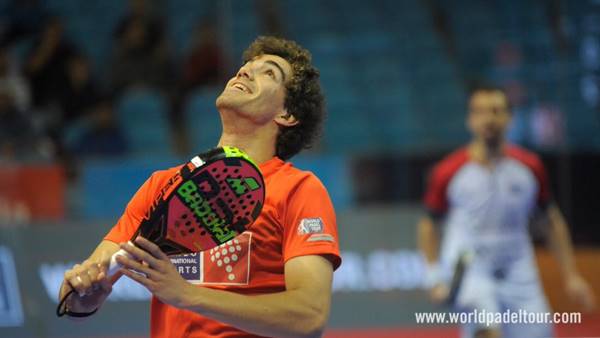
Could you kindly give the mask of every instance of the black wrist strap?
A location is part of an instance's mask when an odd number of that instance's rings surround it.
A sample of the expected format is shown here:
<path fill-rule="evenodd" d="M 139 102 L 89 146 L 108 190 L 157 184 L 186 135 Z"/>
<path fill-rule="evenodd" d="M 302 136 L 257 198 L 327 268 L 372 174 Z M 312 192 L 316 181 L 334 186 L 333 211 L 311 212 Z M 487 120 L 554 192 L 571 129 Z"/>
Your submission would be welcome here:
<path fill-rule="evenodd" d="M 61 300 L 58 305 L 56 310 L 56 314 L 58 317 L 62 317 L 65 315 L 72 317 L 83 318 L 83 317 L 87 317 L 92 315 L 98 311 L 98 308 L 90 312 L 74 312 L 69 310 L 67 306 L 66 301 L 71 294 L 73 294 L 74 290 L 70 290 Z"/>

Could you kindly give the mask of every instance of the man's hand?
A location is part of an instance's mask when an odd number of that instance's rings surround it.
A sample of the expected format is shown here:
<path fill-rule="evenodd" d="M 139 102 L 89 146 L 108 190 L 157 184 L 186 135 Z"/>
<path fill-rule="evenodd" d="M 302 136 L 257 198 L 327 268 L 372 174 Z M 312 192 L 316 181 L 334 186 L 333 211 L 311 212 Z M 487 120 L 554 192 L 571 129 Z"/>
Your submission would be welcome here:
<path fill-rule="evenodd" d="M 449 288 L 445 284 L 439 283 L 435 285 L 429 290 L 429 296 L 431 301 L 436 304 L 440 304 L 444 303 L 447 299 L 449 295 Z"/>
<path fill-rule="evenodd" d="M 64 275 L 64 281 L 59 294 L 59 299 L 62 299 L 69 291 L 73 290 L 74 292 L 69 298 L 66 303 L 69 310 L 75 312 L 91 312 L 100 307 L 100 306 L 108 296 L 112 290 L 112 283 L 106 273 L 110 259 L 107 254 L 103 254 L 97 259 L 89 259 L 80 264 L 74 265 L 72 269 L 66 271 Z"/>
<path fill-rule="evenodd" d="M 187 298 L 186 295 L 188 291 L 192 291 L 194 287 L 184 279 L 180 275 L 166 254 L 160 250 L 158 246 L 144 238 L 138 237 L 135 241 L 136 246 L 129 243 L 122 243 L 120 247 L 131 255 L 133 259 L 118 255 L 117 260 L 123 267 L 120 271 L 125 275 L 144 286 L 156 297 L 164 303 L 177 307 L 185 307 Z"/>
<path fill-rule="evenodd" d="M 595 309 L 595 302 L 594 295 L 592 290 L 586 281 L 578 274 L 571 274 L 566 277 L 565 282 L 565 286 L 566 292 L 569 298 L 573 301 L 580 305 L 584 311 L 591 311 Z"/>

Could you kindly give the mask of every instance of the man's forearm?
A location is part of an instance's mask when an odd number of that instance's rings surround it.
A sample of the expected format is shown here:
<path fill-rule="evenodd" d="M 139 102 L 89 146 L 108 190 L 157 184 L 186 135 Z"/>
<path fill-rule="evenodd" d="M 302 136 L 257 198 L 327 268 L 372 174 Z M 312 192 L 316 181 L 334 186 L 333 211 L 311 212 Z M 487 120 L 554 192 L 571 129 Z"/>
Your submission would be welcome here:
<path fill-rule="evenodd" d="M 568 276 L 574 274 L 577 270 L 575 265 L 573 249 L 571 242 L 570 234 L 563 216 L 557 206 L 550 206 L 547 212 L 547 218 L 550 227 L 549 248 L 559 263 L 563 276 Z"/>
<path fill-rule="evenodd" d="M 284 265 L 285 291 L 275 293 L 256 295 L 244 295 L 228 291 L 211 289 L 192 285 L 181 276 L 169 258 L 157 245 L 139 236 L 135 241 L 135 245 L 128 243 L 121 244 L 121 248 L 131 255 L 119 257 L 116 260 L 124 266 L 120 271 L 128 277 L 146 287 L 161 302 L 183 309 L 193 311 L 248 332 L 260 335 L 280 337 L 314 337 L 320 335 L 326 323 L 330 307 L 333 272 L 333 266 L 327 258 L 319 255 L 307 255 L 290 258 Z"/>
<path fill-rule="evenodd" d="M 438 231 L 434 222 L 431 218 L 426 216 L 421 219 L 418 225 L 418 245 L 419 249 L 428 263 L 432 265 L 437 263 L 438 259 L 439 251 L 439 236 Z"/>
<path fill-rule="evenodd" d="M 300 290 L 290 290 L 277 293 L 260 295 L 242 295 L 230 292 L 200 287 L 193 287 L 185 298 L 187 303 L 182 307 L 214 319 L 231 325 L 245 331 L 260 335 L 280 337 L 319 337 L 328 317 L 330 303 L 329 292 L 325 291 L 321 293 L 324 297 L 310 297 Z"/>

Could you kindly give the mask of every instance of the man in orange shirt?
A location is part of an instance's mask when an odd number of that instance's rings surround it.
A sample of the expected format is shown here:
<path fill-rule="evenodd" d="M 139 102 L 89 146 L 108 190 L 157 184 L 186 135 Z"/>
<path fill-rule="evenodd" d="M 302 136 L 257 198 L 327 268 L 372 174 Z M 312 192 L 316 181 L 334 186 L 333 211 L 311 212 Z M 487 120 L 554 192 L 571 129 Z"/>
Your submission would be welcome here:
<path fill-rule="evenodd" d="M 67 301 L 68 310 L 73 314 L 94 312 L 106 299 L 116 278 L 108 278 L 106 272 L 110 257 L 122 247 L 135 259 L 117 258 L 124 268 L 119 271 L 144 286 L 153 294 L 151 309 L 151 337 L 191 337 L 320 336 L 329 316 L 333 272 L 341 263 L 339 252 L 335 214 L 327 191 L 315 175 L 295 168 L 285 161 L 312 143 L 322 122 L 324 110 L 318 72 L 311 64 L 310 53 L 292 41 L 270 37 L 259 37 L 244 53 L 244 64 L 215 101 L 222 120 L 223 131 L 218 146 L 235 146 L 245 151 L 259 166 L 265 178 L 266 198 L 262 213 L 248 230 L 230 242 L 205 252 L 169 258 L 152 243 L 142 238 L 136 240 L 137 247 L 125 242 L 131 237 L 154 197 L 178 168 L 155 172 L 141 187 L 130 202 L 121 218 L 87 260 L 66 272 L 60 297 L 72 288 L 76 291 Z"/>

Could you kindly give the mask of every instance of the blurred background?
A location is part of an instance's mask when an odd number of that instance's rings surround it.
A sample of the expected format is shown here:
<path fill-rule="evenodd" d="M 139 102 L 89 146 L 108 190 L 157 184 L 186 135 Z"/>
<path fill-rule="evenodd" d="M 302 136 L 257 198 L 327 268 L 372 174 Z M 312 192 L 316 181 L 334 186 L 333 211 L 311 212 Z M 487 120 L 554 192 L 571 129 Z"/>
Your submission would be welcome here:
<path fill-rule="evenodd" d="M 509 139 L 540 154 L 549 172 L 555 197 L 567 218 L 577 250 L 577 265 L 600 297 L 600 63 L 600 0 L 507 0 L 501 1 L 443 0 L 228 0 L 210 1 L 188 0 L 0 0 L 0 337 L 142 337 L 148 335 L 148 292 L 122 280 L 104 308 L 86 323 L 71 323 L 53 317 L 57 291 L 65 269 L 86 257 L 121 214 L 128 200 L 151 172 L 183 162 L 193 155 L 217 144 L 221 125 L 213 101 L 241 64 L 241 52 L 259 35 L 271 34 L 294 39 L 310 50 L 321 75 L 329 113 L 320 144 L 292 160 L 298 167 L 315 172 L 327 186 L 336 208 L 344 265 L 335 273 L 333 307 L 327 337 L 457 337 L 456 327 L 417 325 L 414 311 L 445 311 L 430 304 L 425 293 L 423 260 L 416 250 L 416 221 L 422 213 L 420 202 L 428 169 L 446 153 L 467 142 L 465 92 L 471 83 L 483 80 L 500 85 L 507 91 L 515 111 Z M 555 262 L 541 245 L 537 255 L 545 287 L 554 311 L 578 311 L 565 297 Z M 583 324 L 557 326 L 557 337 L 600 334 L 600 313 L 585 314 Z M 544 243 L 545 229 L 533 229 L 535 243 Z"/>

